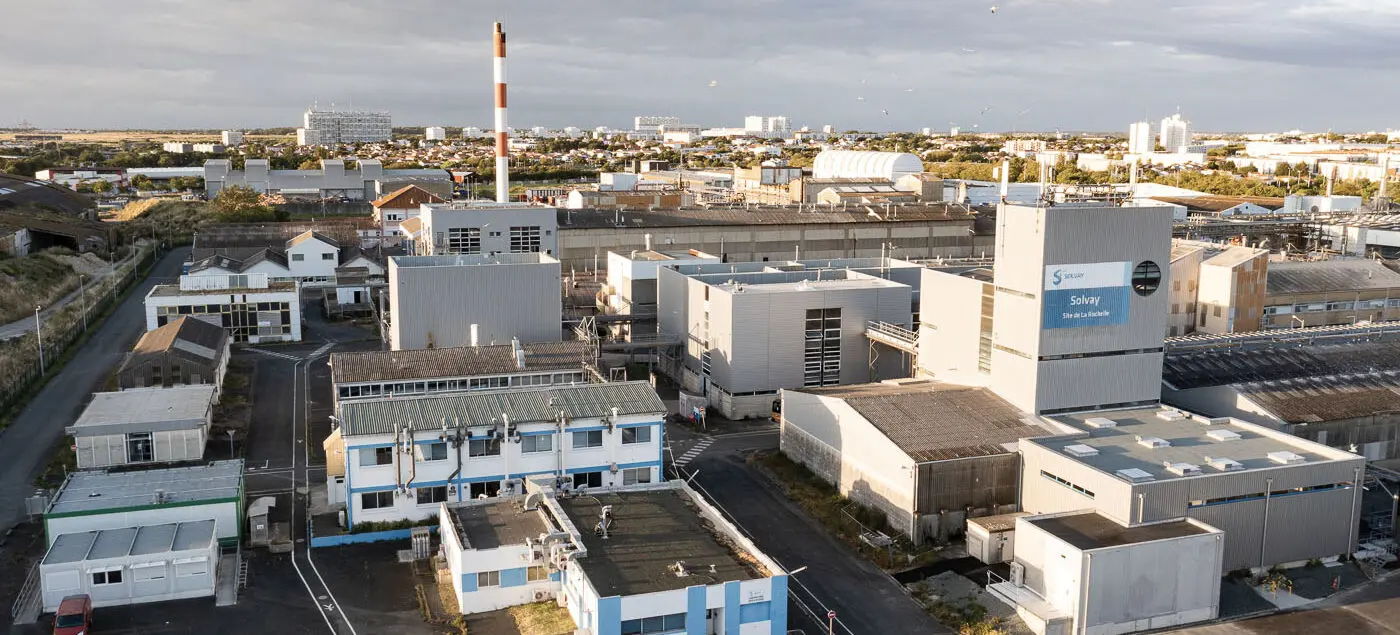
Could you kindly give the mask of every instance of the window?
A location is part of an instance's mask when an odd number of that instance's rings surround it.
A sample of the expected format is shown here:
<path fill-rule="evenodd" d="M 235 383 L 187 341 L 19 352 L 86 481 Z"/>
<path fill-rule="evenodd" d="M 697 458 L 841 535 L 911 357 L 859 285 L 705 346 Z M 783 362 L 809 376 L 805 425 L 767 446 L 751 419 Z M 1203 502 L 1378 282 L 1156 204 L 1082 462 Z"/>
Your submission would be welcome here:
<path fill-rule="evenodd" d="M 521 450 L 522 453 L 530 453 L 547 452 L 552 451 L 552 435 L 546 434 L 540 435 L 530 435 L 522 437 Z"/>
<path fill-rule="evenodd" d="M 377 447 L 375 448 L 363 448 L 359 450 L 360 462 L 360 466 L 367 466 L 388 465 L 393 462 L 394 447 Z"/>
<path fill-rule="evenodd" d="M 394 491 L 383 491 L 381 492 L 367 492 L 361 494 L 361 508 L 366 510 L 386 508 L 390 508 L 394 506 Z"/>
<path fill-rule="evenodd" d="M 841 337 L 841 308 L 836 308 L 808 309 L 805 314 L 804 347 L 804 373 L 803 386 L 808 387 L 837 385 L 840 380 Z"/>
<path fill-rule="evenodd" d="M 481 250 L 481 230 L 477 228 L 453 228 L 448 230 L 447 235 L 446 249 L 448 254 L 479 254 Z"/>
<path fill-rule="evenodd" d="M 291 260 L 294 262 L 300 262 L 304 261 L 304 254 L 297 253 L 291 255 Z"/>
<path fill-rule="evenodd" d="M 648 483 L 652 482 L 651 477 L 651 468 L 636 468 L 634 469 L 625 469 L 621 471 L 623 479 L 623 485 L 632 485 L 642 483 Z"/>
<path fill-rule="evenodd" d="M 1327 311 L 1346 311 L 1353 310 L 1355 306 L 1355 303 L 1351 301 L 1342 301 L 1338 302 L 1331 302 L 1327 303 Z"/>
<path fill-rule="evenodd" d="M 651 442 L 652 430 L 651 426 L 645 426 L 641 427 L 630 427 L 621 429 L 623 444 L 642 444 Z"/>
<path fill-rule="evenodd" d="M 1134 290 L 1138 295 L 1146 297 L 1152 294 L 1159 288 L 1162 276 L 1160 268 L 1154 261 L 1144 261 L 1136 266 L 1133 271 L 1131 281 Z"/>
<path fill-rule="evenodd" d="M 603 443 L 602 438 L 603 434 L 601 430 L 588 431 L 573 432 L 572 437 L 572 445 L 574 449 L 587 448 L 594 448 L 601 447 Z"/>
<path fill-rule="evenodd" d="M 474 439 L 469 442 L 469 456 L 473 457 L 496 456 L 500 455 L 500 444 L 498 440 L 494 439 Z"/>
<path fill-rule="evenodd" d="M 482 482 L 470 483 L 468 486 L 468 495 L 470 499 L 475 499 L 498 496 L 500 489 L 500 481 L 490 481 L 488 482 Z"/>
<path fill-rule="evenodd" d="M 326 261 L 331 261 L 335 260 L 336 255 L 333 253 L 321 253 L 321 260 Z"/>
<path fill-rule="evenodd" d="M 1213 307 L 1213 313 L 1214 317 L 1222 317 L 1222 307 L 1217 305 Z"/>
<path fill-rule="evenodd" d="M 652 617 L 640 619 L 626 620 L 621 623 L 621 635 L 646 635 L 679 631 L 686 629 L 684 612 L 670 615 Z"/>
<path fill-rule="evenodd" d="M 446 442 L 436 442 L 428 444 L 420 444 L 415 447 L 418 461 L 440 461 L 448 459 L 448 448 Z"/>
<path fill-rule="evenodd" d="M 487 587 L 496 587 L 500 586 L 500 571 L 491 571 L 487 572 L 477 572 L 477 584 L 478 588 Z"/>
<path fill-rule="evenodd" d="M 126 435 L 127 453 L 127 462 L 131 463 L 146 462 L 154 461 L 152 437 L 152 433 L 146 432 L 144 433 L 130 433 Z"/>
<path fill-rule="evenodd" d="M 602 487 L 602 471 L 596 471 L 592 472 L 574 473 L 573 483 L 574 487 Z"/>
<path fill-rule="evenodd" d="M 532 566 L 527 568 L 527 582 L 544 581 L 549 579 L 549 573 L 547 568 L 542 566 Z"/>
<path fill-rule="evenodd" d="M 447 485 L 440 486 L 417 488 L 416 493 L 417 505 L 424 505 L 442 503 L 447 501 Z"/>
<path fill-rule="evenodd" d="M 1041 469 L 1040 474 L 1044 477 L 1091 499 L 1096 498 L 1093 492 L 1076 485 L 1064 479 L 1049 473 Z"/>
<path fill-rule="evenodd" d="M 123 580 L 122 572 L 119 568 L 115 570 L 92 572 L 92 584 L 95 586 L 117 584 L 121 584 Z"/>
<path fill-rule="evenodd" d="M 510 253 L 537 253 L 541 251 L 541 228 L 537 226 L 510 227 L 509 248 Z"/>

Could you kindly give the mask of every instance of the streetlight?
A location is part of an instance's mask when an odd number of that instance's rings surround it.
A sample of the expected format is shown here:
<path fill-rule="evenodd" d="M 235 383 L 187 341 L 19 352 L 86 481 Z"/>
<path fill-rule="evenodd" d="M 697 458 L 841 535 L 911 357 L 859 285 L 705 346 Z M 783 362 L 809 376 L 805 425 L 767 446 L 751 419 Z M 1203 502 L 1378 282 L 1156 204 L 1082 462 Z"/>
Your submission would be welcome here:
<path fill-rule="evenodd" d="M 228 436 L 229 440 L 230 450 L 230 459 L 235 459 L 236 457 L 234 446 L 234 437 L 235 431 L 232 429 L 228 429 L 226 432 Z"/>
<path fill-rule="evenodd" d="M 37 304 L 35 310 L 36 334 L 38 341 L 39 360 L 41 367 L 41 377 L 46 374 L 44 355 L 44 350 L 42 341 L 42 337 L 40 317 L 40 313 L 41 307 Z"/>
<path fill-rule="evenodd" d="M 82 303 L 82 307 L 84 331 L 85 333 L 88 329 L 88 315 L 85 292 L 84 281 L 85 276 L 83 274 L 79 274 L 80 288 L 80 296 Z"/>

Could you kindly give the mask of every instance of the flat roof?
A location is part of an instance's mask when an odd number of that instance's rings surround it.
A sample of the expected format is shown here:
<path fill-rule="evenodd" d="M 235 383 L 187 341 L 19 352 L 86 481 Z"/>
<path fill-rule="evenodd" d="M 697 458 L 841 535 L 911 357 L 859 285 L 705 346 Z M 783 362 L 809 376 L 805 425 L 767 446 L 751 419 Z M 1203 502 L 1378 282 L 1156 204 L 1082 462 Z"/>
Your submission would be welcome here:
<path fill-rule="evenodd" d="M 465 538 L 466 549 L 492 549 L 507 545 L 525 544 L 526 538 L 538 538 L 539 534 L 549 531 L 549 526 L 538 510 L 528 511 L 517 509 L 517 499 L 503 499 L 484 504 L 472 504 L 449 506 L 450 511 L 458 521 L 460 529 L 459 536 Z"/>
<path fill-rule="evenodd" d="M 396 256 L 389 259 L 394 266 L 401 268 L 478 266 L 497 265 L 558 264 L 558 260 L 546 254 L 530 252 L 530 253 L 469 254 L 451 255 L 407 256 Z"/>
<path fill-rule="evenodd" d="M 1269 264 L 1267 275 L 1267 295 L 1299 294 L 1362 290 L 1382 290 L 1400 287 L 1400 274 L 1393 271 L 1378 261 L 1367 259 L 1335 260 L 1311 262 L 1274 262 Z"/>
<path fill-rule="evenodd" d="M 903 203 L 892 209 L 888 219 L 883 216 L 884 209 L 878 210 L 880 217 L 872 217 L 864 206 L 856 205 L 849 211 L 821 209 L 812 210 L 811 206 L 779 206 L 687 208 L 668 210 L 619 212 L 623 225 L 618 224 L 619 213 L 613 210 L 595 209 L 559 209 L 557 213 L 559 230 L 564 231 L 575 229 L 618 229 L 622 227 L 644 228 L 653 227 L 813 225 L 830 224 L 874 224 L 887 225 L 901 223 L 950 222 L 970 223 L 973 217 L 960 206 L 943 203 Z"/>
<path fill-rule="evenodd" d="M 623 596 L 682 589 L 697 585 L 712 585 L 761 577 L 701 524 L 699 512 L 680 490 L 667 488 L 637 491 L 594 492 L 587 496 L 559 498 L 558 503 L 578 528 L 588 555 L 575 561 L 594 586 L 600 597 Z M 594 532 L 604 505 L 612 506 L 613 525 L 606 540 Z M 679 577 L 670 567 L 681 560 L 691 575 Z"/>
<path fill-rule="evenodd" d="M 976 525 L 981 527 L 987 531 L 993 533 L 1013 530 L 1015 527 L 1016 519 L 1030 515 L 1028 512 L 1014 512 L 1010 513 L 971 518 L 968 518 L 966 522 L 971 525 Z"/>
<path fill-rule="evenodd" d="M 1186 477 L 1170 471 L 1165 464 L 1188 464 L 1198 467 L 1201 475 L 1224 473 L 1210 465 L 1211 459 L 1231 459 L 1245 470 L 1283 467 L 1269 457 L 1271 453 L 1291 452 L 1311 464 L 1360 457 L 1290 436 L 1285 433 L 1265 434 L 1265 428 L 1230 419 L 1210 419 L 1193 415 L 1171 421 L 1158 415 L 1181 412 L 1168 408 L 1138 408 L 1059 415 L 1048 418 L 1085 432 L 1079 436 L 1025 440 L 1112 475 L 1121 470 L 1138 469 L 1159 481 Z M 1074 456 L 1065 447 L 1076 445 L 1095 449 L 1097 453 L 1085 456 Z M 1237 434 L 1237 438 L 1218 440 L 1206 435 L 1214 431 L 1228 431 Z M 1094 428 L 1088 420 L 1112 420 L 1114 427 Z M 1171 445 L 1150 447 L 1142 442 L 1151 439 L 1163 440 Z M 1219 421 L 1208 426 L 1201 421 Z"/>
<path fill-rule="evenodd" d="M 838 279 L 809 280 L 803 279 L 792 282 L 744 282 L 740 281 L 711 284 L 714 288 L 734 294 L 768 294 L 853 289 L 909 288 L 909 285 L 885 279 L 870 277 L 842 277 Z M 834 278 L 836 274 L 845 272 L 832 272 Z"/>
<path fill-rule="evenodd" d="M 178 424 L 178 428 L 198 427 L 194 422 L 204 423 L 210 410 L 216 389 L 212 384 L 167 387 L 139 388 L 115 392 L 100 392 L 94 394 L 92 400 L 73 425 L 74 429 L 87 432 L 110 426 Z"/>
<path fill-rule="evenodd" d="M 1232 267 L 1270 253 L 1266 250 L 1239 246 L 1232 246 L 1220 253 L 1205 259 L 1202 265 Z"/>
<path fill-rule="evenodd" d="M 342 435 L 387 434 L 408 425 L 415 430 L 440 430 L 444 419 L 450 423 L 460 421 L 463 426 L 491 426 L 505 413 L 513 424 L 553 422 L 562 411 L 569 419 L 597 418 L 610 414 L 615 407 L 619 415 L 654 414 L 659 420 L 668 410 L 647 381 L 620 382 L 430 395 L 410 398 L 378 398 L 349 401 L 341 404 Z"/>
<path fill-rule="evenodd" d="M 269 281 L 266 288 L 195 289 L 186 290 L 181 288 L 178 284 L 156 284 L 149 293 L 148 297 L 205 296 L 219 296 L 226 297 L 233 295 L 264 296 L 268 294 L 278 294 L 295 293 L 297 289 L 297 283 L 289 281 Z"/>
<path fill-rule="evenodd" d="M 1035 420 L 985 388 L 961 386 L 930 381 L 896 384 L 878 383 L 815 389 L 796 389 L 792 391 L 842 399 L 915 461 L 926 462 L 1013 453 L 1020 438 L 1051 435 L 1051 431 L 1028 422 Z"/>
<path fill-rule="evenodd" d="M 243 460 L 213 462 L 199 466 L 121 471 L 82 471 L 71 473 L 46 511 L 46 515 L 60 515 L 177 503 L 192 503 L 237 498 L 242 490 Z"/>
<path fill-rule="evenodd" d="M 1026 521 L 1081 550 L 1088 550 L 1205 534 L 1210 533 L 1209 529 L 1187 520 L 1178 520 L 1128 527 L 1095 512 L 1051 516 L 1029 517 Z"/>
<path fill-rule="evenodd" d="M 51 565 L 136 556 L 147 556 L 165 553 L 209 550 L 214 540 L 215 520 L 202 520 L 188 522 L 112 529 L 87 532 L 64 534 L 57 536 L 43 559 L 42 564 Z"/>
<path fill-rule="evenodd" d="M 537 371 L 581 369 L 591 346 L 581 340 L 522 344 L 525 354 L 525 368 L 518 368 L 511 344 L 471 347 L 472 346 L 412 350 L 333 353 L 331 357 L 332 380 L 335 384 L 434 378 L 469 377 L 484 375 L 516 374 Z"/>
<path fill-rule="evenodd" d="M 671 261 L 720 260 L 719 256 L 713 255 L 693 249 L 686 251 L 660 251 L 652 250 L 632 252 L 614 252 L 626 260 L 639 261 Z"/>

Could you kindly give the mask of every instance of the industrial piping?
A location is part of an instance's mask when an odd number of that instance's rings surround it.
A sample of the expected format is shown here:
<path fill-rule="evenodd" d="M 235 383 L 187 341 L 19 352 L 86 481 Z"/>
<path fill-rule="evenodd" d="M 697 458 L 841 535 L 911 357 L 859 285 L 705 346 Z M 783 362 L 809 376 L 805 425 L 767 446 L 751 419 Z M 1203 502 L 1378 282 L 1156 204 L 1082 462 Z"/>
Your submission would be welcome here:
<path fill-rule="evenodd" d="M 496 190 L 496 202 L 501 203 L 509 203 L 509 163 L 507 121 L 506 56 L 506 39 L 501 22 L 496 22 L 494 26 L 494 56 L 496 153 L 495 164 Z"/>

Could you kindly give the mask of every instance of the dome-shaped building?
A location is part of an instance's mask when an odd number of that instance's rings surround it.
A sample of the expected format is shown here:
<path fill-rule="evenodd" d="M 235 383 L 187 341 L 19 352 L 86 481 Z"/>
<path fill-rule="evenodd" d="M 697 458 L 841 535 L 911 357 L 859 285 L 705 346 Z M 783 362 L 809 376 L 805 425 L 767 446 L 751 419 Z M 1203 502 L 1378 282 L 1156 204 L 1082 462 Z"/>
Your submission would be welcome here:
<path fill-rule="evenodd" d="M 846 151 L 828 150 L 818 153 L 813 164 L 813 177 L 818 179 L 827 178 L 855 178 L 878 179 L 893 181 L 910 174 L 918 174 L 923 172 L 923 164 L 920 158 L 914 154 L 904 153 L 865 151 Z"/>

